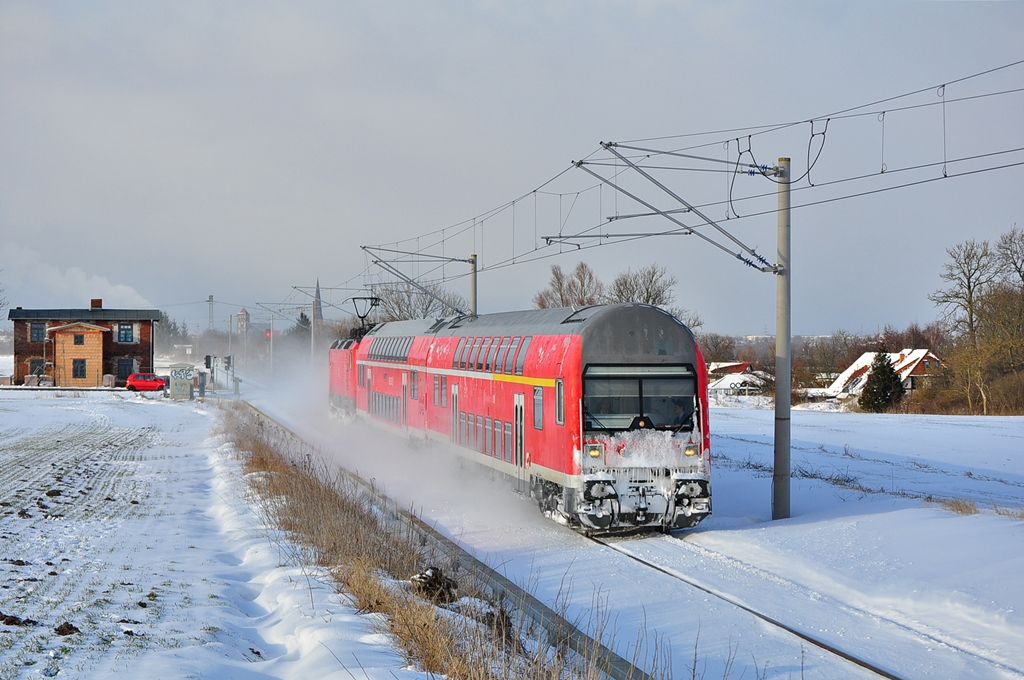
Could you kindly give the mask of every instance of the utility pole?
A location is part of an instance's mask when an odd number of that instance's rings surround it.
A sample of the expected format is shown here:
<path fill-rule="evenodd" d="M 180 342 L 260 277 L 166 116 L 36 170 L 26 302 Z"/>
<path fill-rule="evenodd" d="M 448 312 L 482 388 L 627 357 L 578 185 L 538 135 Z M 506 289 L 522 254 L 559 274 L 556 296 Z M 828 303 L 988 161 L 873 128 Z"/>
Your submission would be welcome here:
<path fill-rule="evenodd" d="M 773 520 L 790 518 L 791 448 L 791 279 L 790 158 L 779 158 L 776 173 L 778 180 L 777 247 L 777 291 L 774 458 L 772 516 Z"/>
<path fill-rule="evenodd" d="M 478 261 L 478 255 L 474 253 L 470 255 L 468 261 L 471 266 L 470 293 L 470 314 L 475 317 L 477 314 L 477 283 Z"/>
<path fill-rule="evenodd" d="M 273 379 L 273 369 L 274 349 L 273 345 L 274 339 L 274 314 L 271 312 L 270 325 L 270 333 L 269 356 L 270 379 Z"/>

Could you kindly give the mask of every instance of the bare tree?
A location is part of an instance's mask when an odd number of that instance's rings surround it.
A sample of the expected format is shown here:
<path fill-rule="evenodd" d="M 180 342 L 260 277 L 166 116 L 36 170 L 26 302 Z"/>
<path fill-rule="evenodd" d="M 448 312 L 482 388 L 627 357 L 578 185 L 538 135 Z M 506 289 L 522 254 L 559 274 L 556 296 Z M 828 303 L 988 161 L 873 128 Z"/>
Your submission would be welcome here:
<path fill-rule="evenodd" d="M 734 360 L 736 355 L 736 347 L 733 337 L 712 333 L 698 335 L 698 342 L 701 348 L 703 356 L 707 362 L 724 362 Z"/>
<path fill-rule="evenodd" d="M 1011 230 L 1001 235 L 995 247 L 998 258 L 1002 267 L 1004 276 L 1012 280 L 1013 284 L 1019 287 L 1024 287 L 1024 232 L 1014 224 Z"/>
<path fill-rule="evenodd" d="M 584 262 L 579 262 L 570 274 L 566 275 L 559 265 L 551 265 L 551 278 L 547 287 L 535 295 L 533 301 L 535 306 L 542 309 L 575 306 L 583 306 L 602 303 L 604 296 L 604 285 L 589 266 Z"/>
<path fill-rule="evenodd" d="M 675 300 L 675 294 L 673 288 L 678 282 L 677 277 L 668 275 L 666 267 L 652 264 L 646 267 L 642 267 L 634 272 L 630 269 L 616 276 L 608 290 L 607 299 L 609 303 L 628 302 L 637 302 L 664 307 L 671 305 Z"/>
<path fill-rule="evenodd" d="M 667 268 L 654 263 L 648 266 L 639 268 L 635 272 L 630 269 L 616 276 L 608 290 L 606 297 L 607 303 L 637 302 L 661 307 L 680 320 L 692 330 L 699 328 L 705 323 L 698 313 L 673 305 L 677 296 L 673 290 L 678 281 L 676 277 L 668 274 Z"/>
<path fill-rule="evenodd" d="M 1001 269 L 1000 259 L 986 240 L 979 242 L 971 239 L 946 250 L 952 261 L 943 265 L 944 271 L 940 276 L 945 281 L 951 284 L 948 288 L 938 290 L 928 297 L 937 305 L 944 307 L 946 317 L 955 328 L 968 337 L 973 347 L 978 348 L 978 307 L 980 298 L 986 289 L 996 281 Z"/>
<path fill-rule="evenodd" d="M 440 284 L 432 283 L 420 284 L 437 297 L 431 297 L 405 281 L 401 283 L 383 284 L 374 288 L 374 295 L 380 300 L 372 316 L 376 322 L 382 322 L 413 319 L 423 319 L 435 316 L 447 316 L 452 314 L 455 309 L 467 310 L 468 304 L 462 296 L 443 288 Z"/>

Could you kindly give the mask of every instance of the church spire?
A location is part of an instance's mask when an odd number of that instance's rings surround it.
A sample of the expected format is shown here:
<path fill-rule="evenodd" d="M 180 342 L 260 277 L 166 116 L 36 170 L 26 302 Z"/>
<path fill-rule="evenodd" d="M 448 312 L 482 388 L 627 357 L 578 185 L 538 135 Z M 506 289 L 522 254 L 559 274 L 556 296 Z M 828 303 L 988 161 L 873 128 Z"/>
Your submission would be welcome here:
<path fill-rule="evenodd" d="M 324 317 L 323 316 L 321 296 L 318 276 L 317 276 L 314 300 L 313 313 L 313 321 L 323 321 Z"/>

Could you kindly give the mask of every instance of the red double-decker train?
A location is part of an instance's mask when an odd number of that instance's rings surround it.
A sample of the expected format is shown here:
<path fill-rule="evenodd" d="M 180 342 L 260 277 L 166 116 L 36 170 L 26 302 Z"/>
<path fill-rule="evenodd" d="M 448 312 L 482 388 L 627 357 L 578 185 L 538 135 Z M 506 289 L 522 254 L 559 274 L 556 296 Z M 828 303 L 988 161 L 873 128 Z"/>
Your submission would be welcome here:
<path fill-rule="evenodd" d="M 518 489 L 536 499 L 542 511 L 584 532 L 650 528 L 692 528 L 711 512 L 707 376 L 705 362 L 690 330 L 666 311 L 644 304 L 617 304 L 465 316 L 450 319 L 391 322 L 375 326 L 363 338 L 337 341 L 330 351 L 330 401 L 333 409 L 362 415 L 416 437 L 445 442 L 459 454 L 515 480 Z"/>

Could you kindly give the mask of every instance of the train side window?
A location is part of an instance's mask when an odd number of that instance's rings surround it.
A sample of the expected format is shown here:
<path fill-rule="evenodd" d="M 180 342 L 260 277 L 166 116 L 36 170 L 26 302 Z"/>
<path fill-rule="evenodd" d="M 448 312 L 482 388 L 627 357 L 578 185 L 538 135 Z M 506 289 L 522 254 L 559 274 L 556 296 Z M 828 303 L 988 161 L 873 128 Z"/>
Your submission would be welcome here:
<path fill-rule="evenodd" d="M 483 339 L 482 343 L 475 365 L 475 370 L 479 371 L 490 370 L 485 368 L 485 361 L 488 354 L 490 345 L 492 341 L 489 337 Z"/>
<path fill-rule="evenodd" d="M 503 459 L 507 462 L 512 463 L 513 441 L 513 430 L 511 421 L 504 424 L 504 440 Z"/>
<path fill-rule="evenodd" d="M 511 374 L 514 364 L 515 355 L 520 342 L 520 337 L 513 337 L 511 343 L 511 344 L 505 359 L 504 366 L 504 374 Z"/>
<path fill-rule="evenodd" d="M 485 455 L 489 455 L 493 454 L 492 433 L 492 419 L 488 417 L 484 422 L 484 438 L 482 451 Z"/>
<path fill-rule="evenodd" d="M 459 412 L 459 426 L 458 441 L 460 445 L 465 445 L 466 419 L 466 412 Z"/>
<path fill-rule="evenodd" d="M 494 437 L 492 452 L 493 456 L 499 459 L 503 457 L 502 420 L 495 420 L 493 433 Z"/>
<path fill-rule="evenodd" d="M 493 369 L 497 373 L 501 373 L 511 339 L 510 337 L 504 337 L 501 341 L 498 353 L 495 359 Z"/>
<path fill-rule="evenodd" d="M 534 386 L 534 406 L 533 421 L 534 429 L 541 430 L 543 429 L 543 388 L 539 386 Z"/>
<path fill-rule="evenodd" d="M 533 337 L 529 337 L 525 337 L 519 350 L 516 361 L 515 371 L 516 375 L 523 375 L 523 372 L 526 355 Z"/>
<path fill-rule="evenodd" d="M 446 409 L 447 405 L 447 376 L 441 376 L 441 407 Z"/>
<path fill-rule="evenodd" d="M 484 370 L 487 372 L 493 372 L 494 361 L 500 342 L 500 337 L 496 337 L 492 339 L 489 351 L 486 358 Z"/>
<path fill-rule="evenodd" d="M 440 377 L 438 374 L 434 374 L 433 379 L 433 405 L 438 406 L 440 402 L 439 398 L 440 384 Z"/>
<path fill-rule="evenodd" d="M 475 441 L 475 448 L 478 452 L 482 452 L 484 448 L 484 428 L 483 417 L 479 415 L 476 416 Z"/>
<path fill-rule="evenodd" d="M 476 362 L 482 345 L 482 338 L 474 338 L 471 352 L 466 366 L 466 370 L 475 371 Z"/>
<path fill-rule="evenodd" d="M 410 391 L 411 399 L 414 401 L 418 399 L 418 371 L 412 370 L 414 371 L 410 371 L 410 375 L 409 379 L 410 383 Z"/>
<path fill-rule="evenodd" d="M 468 358 L 471 351 L 474 340 L 473 338 L 466 338 L 466 342 L 463 348 L 463 350 L 459 358 L 459 363 L 458 368 L 465 371 Z"/>
<path fill-rule="evenodd" d="M 563 380 L 557 378 L 555 386 L 555 396 L 556 424 L 560 425 L 564 425 L 564 407 L 565 403 L 564 392 L 564 385 Z"/>
<path fill-rule="evenodd" d="M 464 337 L 459 339 L 459 341 L 455 351 L 453 355 L 452 362 L 452 368 L 454 369 L 458 368 L 459 358 L 466 342 L 466 338 Z"/>
<path fill-rule="evenodd" d="M 359 364 L 357 372 L 358 387 L 362 388 L 365 387 L 365 364 Z"/>

